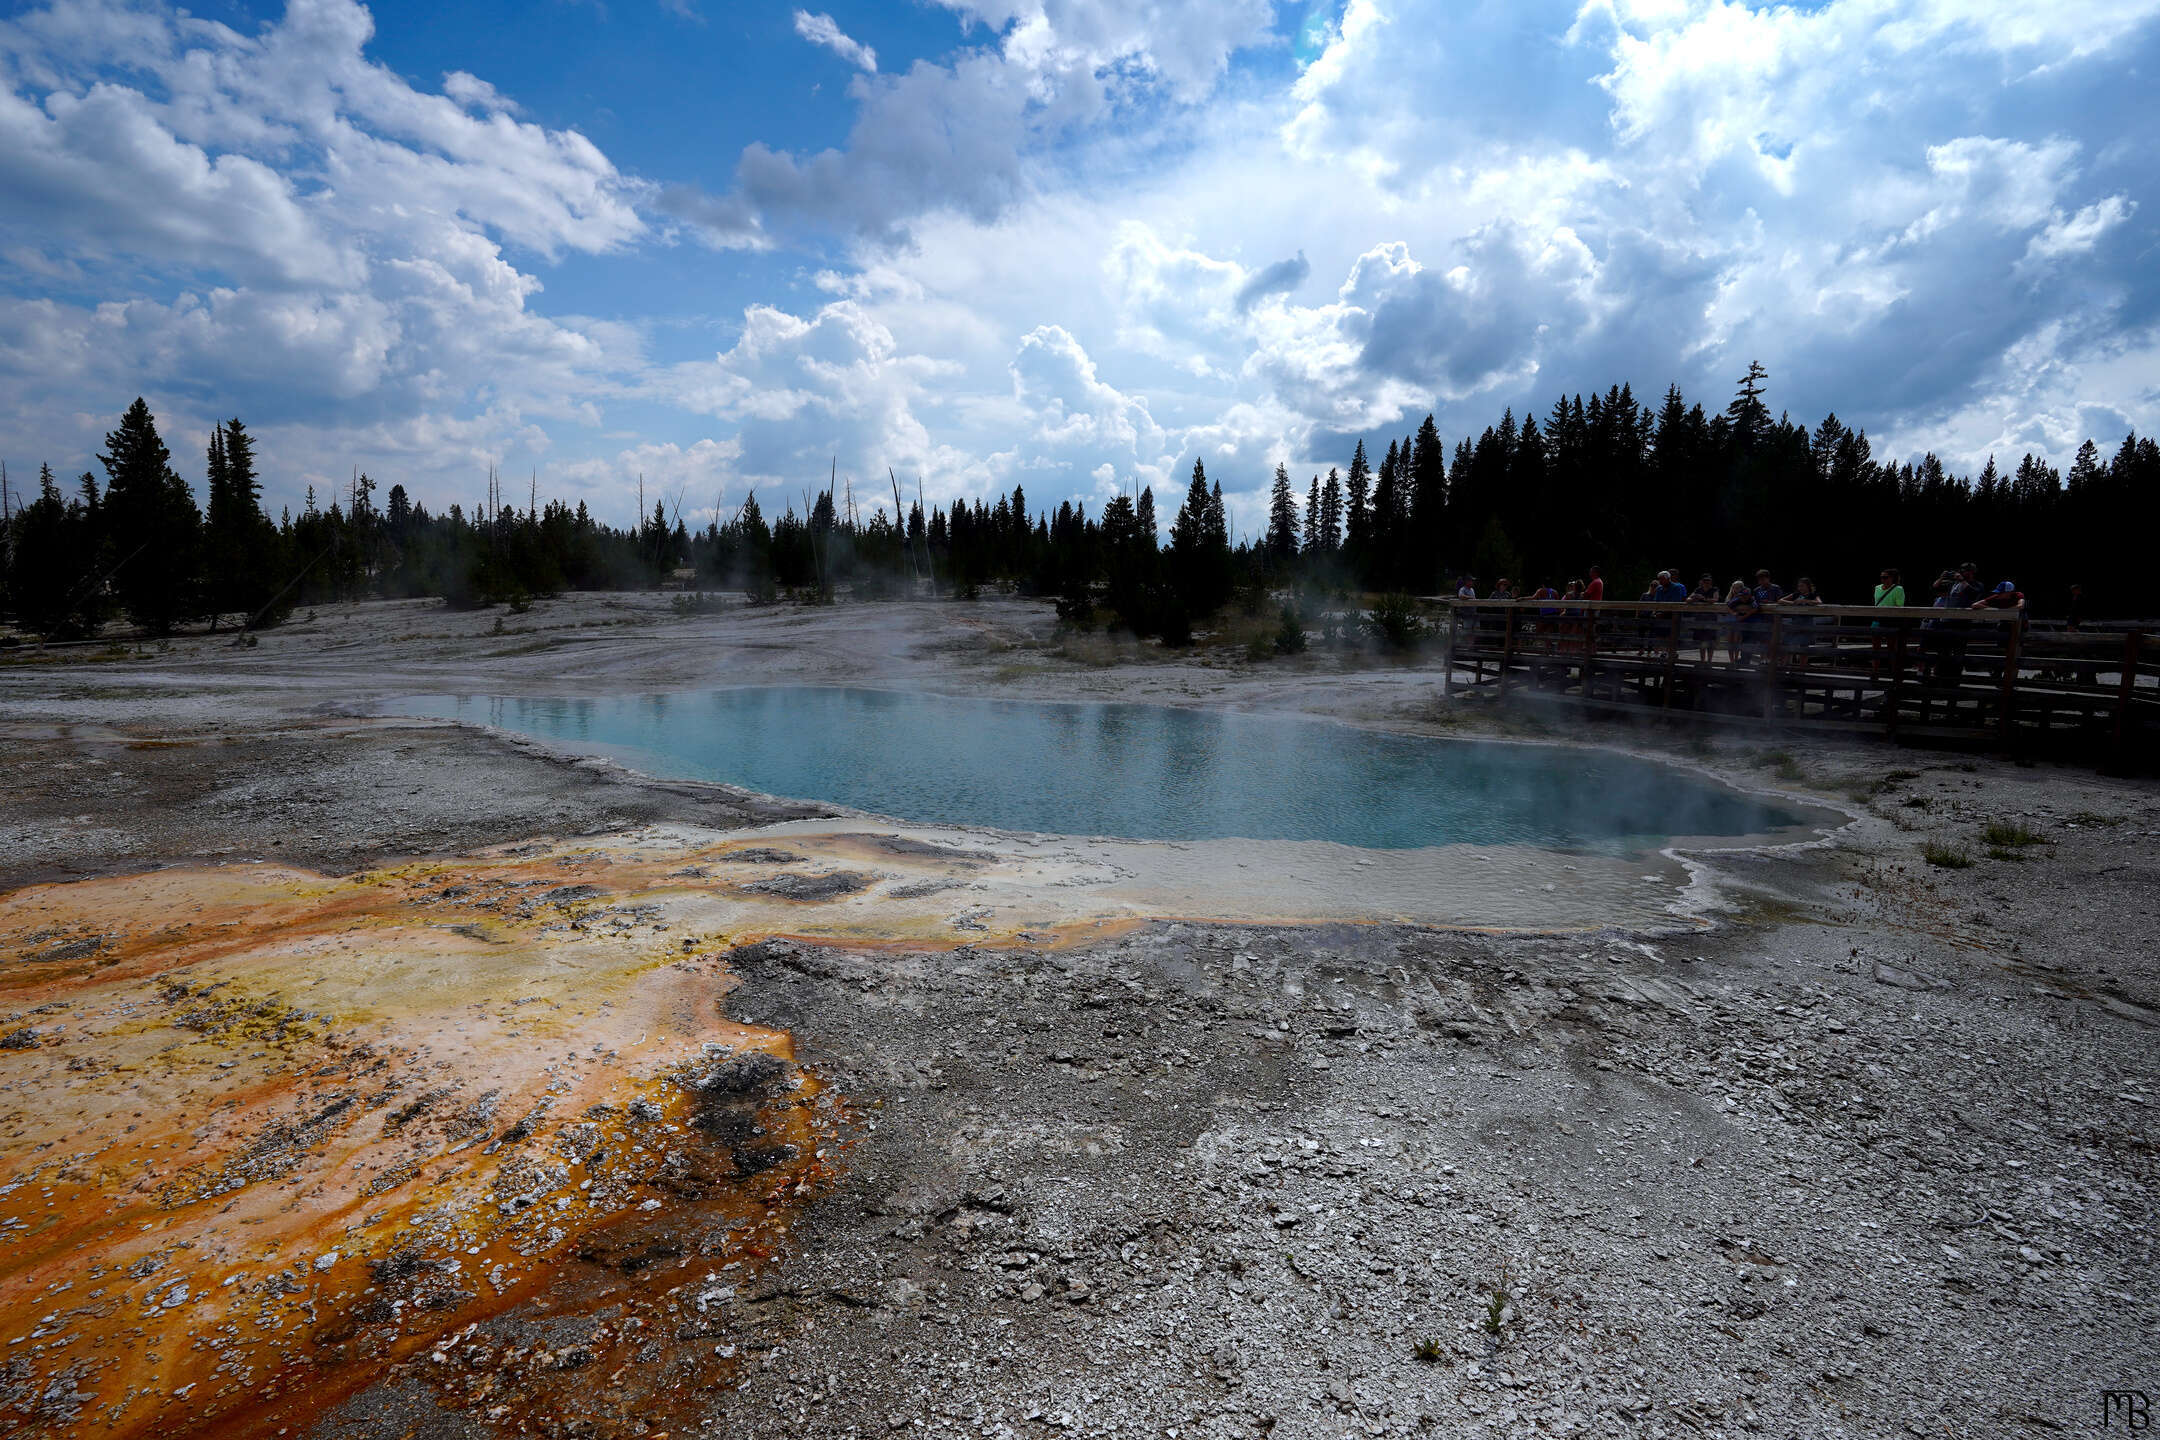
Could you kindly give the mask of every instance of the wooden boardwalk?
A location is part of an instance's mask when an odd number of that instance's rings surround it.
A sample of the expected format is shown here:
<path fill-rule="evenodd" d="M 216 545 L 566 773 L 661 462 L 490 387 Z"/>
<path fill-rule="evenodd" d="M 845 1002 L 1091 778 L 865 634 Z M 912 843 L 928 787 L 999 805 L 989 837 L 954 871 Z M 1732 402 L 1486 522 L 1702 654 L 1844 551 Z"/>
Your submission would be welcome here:
<path fill-rule="evenodd" d="M 1450 601 L 1444 625 L 1449 683 L 1535 691 L 1584 703 L 1809 729 L 1860 730 L 1918 739 L 1987 741 L 2008 748 L 2075 748 L 2102 753 L 2125 765 L 2151 765 L 2160 753 L 2160 635 L 2141 628 L 2066 630 L 2023 622 L 2014 612 L 1837 606 L 1777 607 L 1746 619 L 1721 606 L 1642 602 Z"/>

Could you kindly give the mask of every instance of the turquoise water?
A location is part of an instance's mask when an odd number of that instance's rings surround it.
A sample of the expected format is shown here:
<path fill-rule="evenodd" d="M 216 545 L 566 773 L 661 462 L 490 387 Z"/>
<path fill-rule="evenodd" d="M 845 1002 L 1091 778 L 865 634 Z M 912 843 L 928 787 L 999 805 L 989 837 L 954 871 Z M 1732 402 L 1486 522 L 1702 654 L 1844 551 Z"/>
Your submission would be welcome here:
<path fill-rule="evenodd" d="M 1378 733 L 1324 722 L 1133 704 L 1071 704 L 971 699 L 824 687 L 772 687 L 583 699 L 419 697 L 389 708 L 402 713 L 481 723 L 613 756 L 649 774 L 729 783 L 770 794 L 839 804 L 913 822 L 1152 840 L 1250 839 L 1324 841 L 1374 849 L 1406 849 L 1459 843 L 1625 851 L 1644 848 L 1671 836 L 1750 836 L 1802 823 L 1797 815 L 1654 763 L 1570 748 L 1420 738 Z"/>

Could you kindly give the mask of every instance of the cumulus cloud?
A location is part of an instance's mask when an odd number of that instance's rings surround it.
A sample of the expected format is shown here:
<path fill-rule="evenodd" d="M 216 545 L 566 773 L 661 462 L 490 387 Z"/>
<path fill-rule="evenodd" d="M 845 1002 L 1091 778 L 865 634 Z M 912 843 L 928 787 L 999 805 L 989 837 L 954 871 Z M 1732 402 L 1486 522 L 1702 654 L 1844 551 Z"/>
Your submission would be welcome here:
<path fill-rule="evenodd" d="M 856 46 L 826 16 L 797 11 L 797 33 L 837 50 L 866 72 L 852 83 L 859 110 L 845 145 L 806 155 L 756 141 L 745 148 L 737 164 L 734 191 L 719 197 L 684 191 L 669 202 L 670 212 L 702 227 L 718 245 L 739 246 L 772 227 L 834 231 L 892 246 L 909 239 L 912 222 L 927 213 L 950 209 L 986 223 L 1033 190 L 1058 147 L 1150 105 L 1193 106 L 1208 95 L 1236 53 L 1267 37 L 1273 17 L 1267 0 L 1225 0 L 1209 5 L 1163 4 L 1148 0 L 1050 0 L 1003 3 L 944 0 L 967 21 L 990 32 L 994 43 L 965 48 L 944 63 L 920 59 L 899 75 L 878 75 L 873 54 Z"/>
<path fill-rule="evenodd" d="M 1311 267 L 1301 249 L 1295 257 L 1273 263 L 1254 273 L 1239 289 L 1235 297 L 1235 307 L 1241 312 L 1248 311 L 1264 297 L 1294 292 L 1310 277 Z"/>
<path fill-rule="evenodd" d="M 1037 453 L 1053 455 L 1069 464 L 1075 473 L 1092 473 L 1107 465 L 1113 475 L 1160 468 L 1165 436 L 1142 398 L 1129 396 L 1101 379 L 1094 361 L 1077 339 L 1060 326 L 1040 326 L 1023 337 L 1010 367 L 1015 396 L 1033 418 Z"/>
<path fill-rule="evenodd" d="M 936 446 L 916 409 L 933 382 L 950 374 L 948 363 L 903 350 L 888 327 L 852 298 L 829 302 L 806 318 L 766 304 L 749 307 L 737 342 L 708 361 L 675 366 L 661 384 L 674 404 L 729 423 L 734 429 L 734 466 L 746 483 L 778 484 L 788 493 L 814 475 L 824 475 L 827 459 L 844 458 L 851 470 L 951 468 L 951 457 Z"/>
<path fill-rule="evenodd" d="M 0 235 L 24 272 L 64 263 L 77 278 L 61 293 L 115 298 L 64 301 L 10 284 L 0 296 L 0 325 L 30 348 L 9 352 L 14 381 L 0 407 L 11 429 L 78 452 L 87 412 L 115 411 L 137 392 L 150 393 L 179 434 L 240 408 L 264 432 L 281 431 L 328 469 L 370 457 L 343 448 L 348 438 L 399 452 L 398 432 L 445 434 L 438 411 L 485 417 L 495 445 L 454 441 L 440 463 L 457 465 L 509 446 L 547 444 L 527 416 L 596 419 L 595 400 L 636 369 L 638 341 L 618 326 L 542 318 L 531 307 L 542 283 L 510 256 L 617 251 L 646 237 L 641 187 L 581 135 L 519 120 L 517 106 L 482 78 L 452 71 L 437 94 L 416 88 L 365 55 L 374 22 L 353 0 L 292 0 L 283 19 L 250 36 L 179 11 L 96 5 L 30 11 L 0 26 Z"/>
<path fill-rule="evenodd" d="M 799 9 L 792 12 L 795 33 L 811 43 L 831 50 L 849 64 L 865 72 L 874 74 L 878 68 L 875 50 L 847 35 L 829 14 L 808 12 Z"/>

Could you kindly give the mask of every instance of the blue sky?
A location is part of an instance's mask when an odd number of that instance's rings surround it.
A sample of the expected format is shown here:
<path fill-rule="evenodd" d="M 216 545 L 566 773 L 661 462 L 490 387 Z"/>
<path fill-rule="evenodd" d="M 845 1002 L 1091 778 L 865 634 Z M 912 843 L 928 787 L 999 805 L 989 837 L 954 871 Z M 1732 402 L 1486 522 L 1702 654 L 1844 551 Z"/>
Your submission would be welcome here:
<path fill-rule="evenodd" d="M 838 465 L 869 485 L 890 466 L 938 498 L 1025 486 L 1037 502 L 1174 483 L 1202 457 L 1252 529 L 1277 462 L 1301 478 L 1434 412 L 1449 443 L 1510 407 L 1544 412 L 1559 393 L 1627 381 L 1652 398 L 1671 382 L 1716 405 L 1750 358 L 1770 367 L 1772 404 L 1811 424 L 1831 409 L 1898 457 L 1934 448 L 1959 470 L 2160 427 L 2160 201 L 2150 138 L 2160 130 L 2160 0 L 2021 5 L 1866 0 L 1778 8 L 1695 0 L 1355 0 L 1318 6 L 1255 0 L 916 0 L 811 6 L 695 0 L 538 0 L 460 4 L 78 2 L 0 6 L 0 454 L 15 473 L 85 469 L 124 404 L 144 393 L 191 476 L 211 421 L 238 412 L 259 433 L 273 507 L 363 468 L 435 505 L 478 495 L 489 464 L 624 520 L 640 474 L 696 517 L 756 486 L 786 497 Z"/>

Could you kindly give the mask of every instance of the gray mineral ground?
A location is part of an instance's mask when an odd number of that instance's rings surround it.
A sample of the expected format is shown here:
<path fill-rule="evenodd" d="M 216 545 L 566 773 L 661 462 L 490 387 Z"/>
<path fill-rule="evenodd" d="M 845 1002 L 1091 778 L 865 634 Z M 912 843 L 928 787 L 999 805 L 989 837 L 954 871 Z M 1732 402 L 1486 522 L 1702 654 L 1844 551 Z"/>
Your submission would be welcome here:
<path fill-rule="evenodd" d="M 845 1102 L 847 1138 L 780 1245 L 754 1265 L 721 1271 L 728 1224 L 708 1223 L 699 1194 L 749 1185 L 807 1159 L 777 1138 L 786 1072 L 716 1059 L 648 1102 L 590 1116 L 467 1113 L 421 1084 L 368 1124 L 464 1126 L 494 1140 L 541 1125 L 535 1185 L 615 1147 L 665 1148 L 662 1100 L 704 1118 L 651 1232 L 612 1235 L 558 1261 L 601 1299 L 576 1312 L 526 1304 L 483 1312 L 484 1278 L 389 1252 L 353 1283 L 439 1317 L 437 1342 L 355 1372 L 303 1429 L 350 1438 L 651 1433 L 648 1417 L 711 1436 L 2048 1436 L 2096 1431 L 2105 1390 L 2160 1393 L 2160 786 L 1985 756 L 1612 725 L 1441 702 L 1430 672 L 1130 658 L 1102 667 L 1059 657 L 1048 606 L 988 601 L 679 616 L 663 596 L 543 600 L 489 633 L 495 615 L 454 615 L 423 602 L 371 602 L 264 633 L 256 649 L 184 640 L 127 659 L 0 666 L 0 890 L 269 857 L 338 876 L 418 857 L 690 827 L 741 834 L 829 808 L 647 777 L 495 733 L 373 715 L 384 699 L 414 693 L 620 693 L 785 679 L 1016 697 L 1164 701 L 1332 717 L 1408 733 L 1572 738 L 1683 762 L 1745 787 L 1772 787 L 1852 814 L 1827 844 L 1698 860 L 1703 924 L 1488 936 L 1392 923 L 1266 926 L 1193 916 L 1140 918 L 1097 939 L 1040 943 L 993 929 L 932 946 L 776 938 L 712 957 L 731 975 L 716 1016 L 792 1036 L 794 1065 Z M 0 1370 L 0 1413 L 40 1434 L 96 1413 L 62 1368 L 18 1345 Z M 20 1013 L 0 997 L 0 1064 L 60 1063 L 72 1016 Z M 521 924 L 592 924 L 606 871 L 501 902 Z M 102 963 L 95 937 L 58 934 L 0 965 Z M 781 871 L 810 912 L 861 871 Z M 235 1024 L 218 994 L 181 993 L 170 1013 Z M 672 883 L 736 886 L 751 867 L 703 862 Z M 1980 828 L 2014 820 L 2038 838 L 1989 857 Z M 124 1283 L 170 1298 L 183 1254 Z M 1978 862 L 1931 866 L 1929 843 L 1962 847 Z M 456 909 L 454 921 L 493 934 L 499 912 Z M 965 916 L 972 854 L 948 900 Z"/>

